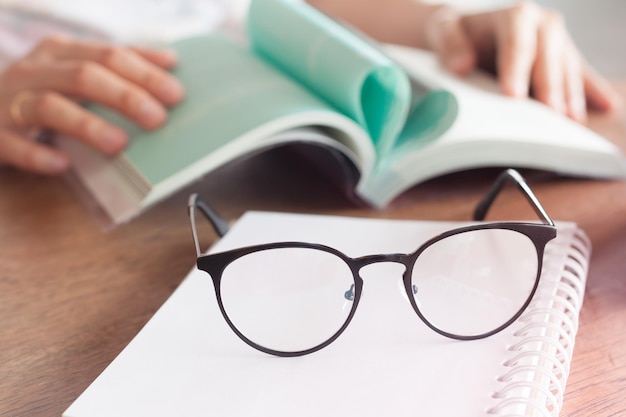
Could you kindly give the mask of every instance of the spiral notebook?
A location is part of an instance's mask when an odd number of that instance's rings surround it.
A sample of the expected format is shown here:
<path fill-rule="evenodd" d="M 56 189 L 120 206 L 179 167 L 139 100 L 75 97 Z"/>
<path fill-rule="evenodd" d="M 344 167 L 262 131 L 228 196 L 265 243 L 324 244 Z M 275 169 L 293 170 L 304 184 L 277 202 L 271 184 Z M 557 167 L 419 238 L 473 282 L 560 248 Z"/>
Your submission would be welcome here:
<path fill-rule="evenodd" d="M 529 307 L 519 319 L 503 331 L 485 339 L 470 341 L 451 340 L 435 333 L 418 319 L 401 292 L 401 267 L 396 264 L 376 264 L 363 269 L 364 291 L 355 316 L 347 330 L 331 345 L 310 355 L 291 358 L 274 357 L 257 351 L 242 342 L 228 327 L 218 309 L 211 279 L 205 273 L 194 268 L 169 299 L 124 350 L 66 411 L 64 417 L 166 417 L 245 416 L 298 417 L 463 416 L 557 416 L 562 406 L 584 292 L 590 246 L 585 234 L 572 223 L 558 223 L 558 236 L 547 245 L 539 287 Z M 219 251 L 245 245 L 277 241 L 304 240 L 327 244 L 353 257 L 377 253 L 410 252 L 430 237 L 463 223 L 367 219 L 260 212 L 248 212 L 212 250 Z"/>

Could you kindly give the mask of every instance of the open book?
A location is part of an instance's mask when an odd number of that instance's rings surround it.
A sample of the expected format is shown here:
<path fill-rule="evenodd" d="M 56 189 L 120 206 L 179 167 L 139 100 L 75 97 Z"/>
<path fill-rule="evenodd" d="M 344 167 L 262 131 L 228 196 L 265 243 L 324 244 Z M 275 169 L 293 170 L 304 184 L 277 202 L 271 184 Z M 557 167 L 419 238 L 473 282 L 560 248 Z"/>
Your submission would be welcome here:
<path fill-rule="evenodd" d="M 402 285 L 402 268 L 390 262 L 362 270 L 363 294 L 354 318 L 341 337 L 325 348 L 305 356 L 281 358 L 257 351 L 244 343 L 231 330 L 219 311 L 211 276 L 195 267 L 172 295 L 134 339 L 65 412 L 63 417 L 193 417 L 216 416 L 326 417 L 505 416 L 557 416 L 562 405 L 584 292 L 590 246 L 583 232 L 571 223 L 557 223 L 557 237 L 546 245 L 542 275 L 531 303 L 518 320 L 502 331 L 484 339 L 463 341 L 446 338 L 424 325 L 410 307 Z M 263 212 L 247 212 L 210 251 L 215 253 L 248 245 L 286 241 L 315 242 L 333 247 L 352 257 L 383 253 L 409 253 L 435 235 L 467 223 L 370 219 Z M 296 262 L 291 257 L 281 262 Z"/>
<path fill-rule="evenodd" d="M 431 55 L 406 48 L 387 46 L 382 49 L 317 11 L 306 3 L 286 0 L 253 0 L 248 14 L 249 46 L 241 45 L 219 34 L 186 39 L 175 44 L 180 63 L 174 73 L 186 87 L 186 101 L 171 110 L 166 127 L 150 133 L 106 109 L 94 108 L 96 112 L 123 127 L 133 139 L 121 156 L 107 159 L 74 140 L 61 140 L 59 146 L 72 156 L 76 176 L 115 224 L 128 220 L 149 206 L 230 161 L 285 144 L 300 143 L 327 149 L 359 173 L 354 185 L 355 194 L 375 206 L 384 206 L 405 189 L 435 176 L 478 167 L 522 167 L 544 169 L 566 174 L 594 177 L 625 177 L 626 168 L 619 150 L 609 142 L 533 100 L 517 100 L 503 97 L 491 77 L 478 73 L 462 81 L 443 72 Z"/>

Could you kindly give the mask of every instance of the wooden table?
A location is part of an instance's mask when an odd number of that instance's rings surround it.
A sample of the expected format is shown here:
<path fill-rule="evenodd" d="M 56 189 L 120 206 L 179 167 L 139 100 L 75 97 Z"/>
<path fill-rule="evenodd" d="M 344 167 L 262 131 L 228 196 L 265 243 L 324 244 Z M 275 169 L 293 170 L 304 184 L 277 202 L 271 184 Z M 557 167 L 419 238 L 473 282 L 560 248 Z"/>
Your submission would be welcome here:
<path fill-rule="evenodd" d="M 187 192 L 179 193 L 127 225 L 104 234 L 64 181 L 2 169 L 0 173 L 0 417 L 58 417 L 136 334 L 194 265 L 195 257 L 186 211 Z M 553 218 L 578 222 L 587 232 L 594 245 L 586 295 L 562 416 L 626 416 L 626 228 L 626 182 L 567 179 L 530 173 L 530 184 Z M 469 219 L 473 207 L 499 171 L 485 170 L 447 176 L 415 187 L 381 212 L 356 206 L 314 172 L 300 169 L 274 153 L 224 168 L 192 188 L 205 196 L 230 220 L 250 209 L 324 213 L 389 218 L 457 220 Z M 592 117 L 591 126 L 626 149 L 626 116 L 618 115 Z M 506 193 L 498 200 L 492 219 L 528 218 L 533 215 L 523 198 L 514 193 Z"/>

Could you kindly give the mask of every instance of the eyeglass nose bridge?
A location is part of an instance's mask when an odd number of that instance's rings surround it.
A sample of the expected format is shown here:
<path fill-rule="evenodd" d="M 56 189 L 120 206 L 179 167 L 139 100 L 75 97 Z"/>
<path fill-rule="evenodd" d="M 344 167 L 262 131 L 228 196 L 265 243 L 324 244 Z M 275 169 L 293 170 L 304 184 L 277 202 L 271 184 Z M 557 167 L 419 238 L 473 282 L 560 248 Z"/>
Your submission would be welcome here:
<path fill-rule="evenodd" d="M 394 263 L 398 263 L 404 265 L 408 269 L 412 261 L 410 254 L 397 253 L 387 254 L 368 255 L 353 259 L 356 272 L 360 274 L 360 270 L 366 266 L 378 263 L 384 263 L 389 262 Z"/>

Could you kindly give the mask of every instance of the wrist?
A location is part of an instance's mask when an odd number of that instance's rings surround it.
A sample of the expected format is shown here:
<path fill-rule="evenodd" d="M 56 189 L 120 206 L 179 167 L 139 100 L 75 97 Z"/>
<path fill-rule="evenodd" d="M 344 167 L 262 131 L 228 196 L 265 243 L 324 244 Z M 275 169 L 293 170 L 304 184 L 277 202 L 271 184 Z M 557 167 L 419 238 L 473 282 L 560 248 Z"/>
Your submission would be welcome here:
<path fill-rule="evenodd" d="M 432 49 L 432 43 L 429 34 L 433 25 L 442 16 L 452 13 L 452 8 L 444 4 L 426 4 L 413 1 L 412 7 L 407 5 L 406 16 L 412 21 L 408 24 L 413 27 L 412 31 L 407 30 L 403 37 L 404 42 L 397 42 L 399 43 L 422 49 Z"/>
<path fill-rule="evenodd" d="M 373 14 L 377 20 L 377 25 L 371 24 L 370 28 L 376 29 L 376 33 L 370 33 L 370 35 L 382 42 L 399 44 L 424 49 L 430 49 L 430 43 L 428 37 L 428 29 L 432 22 L 441 13 L 451 10 L 450 7 L 442 4 L 429 4 L 420 2 L 413 0 L 397 0 L 389 3 L 387 7 L 380 10 L 378 14 Z"/>
<path fill-rule="evenodd" d="M 428 42 L 426 34 L 426 29 L 431 18 L 442 9 L 448 7 L 440 4 L 429 4 L 414 0 L 388 0 L 384 3 L 378 0 L 345 0 L 341 1 L 325 0 L 307 0 L 313 5 L 333 17 L 347 22 L 380 42 L 400 44 L 420 48 L 428 48 Z"/>

